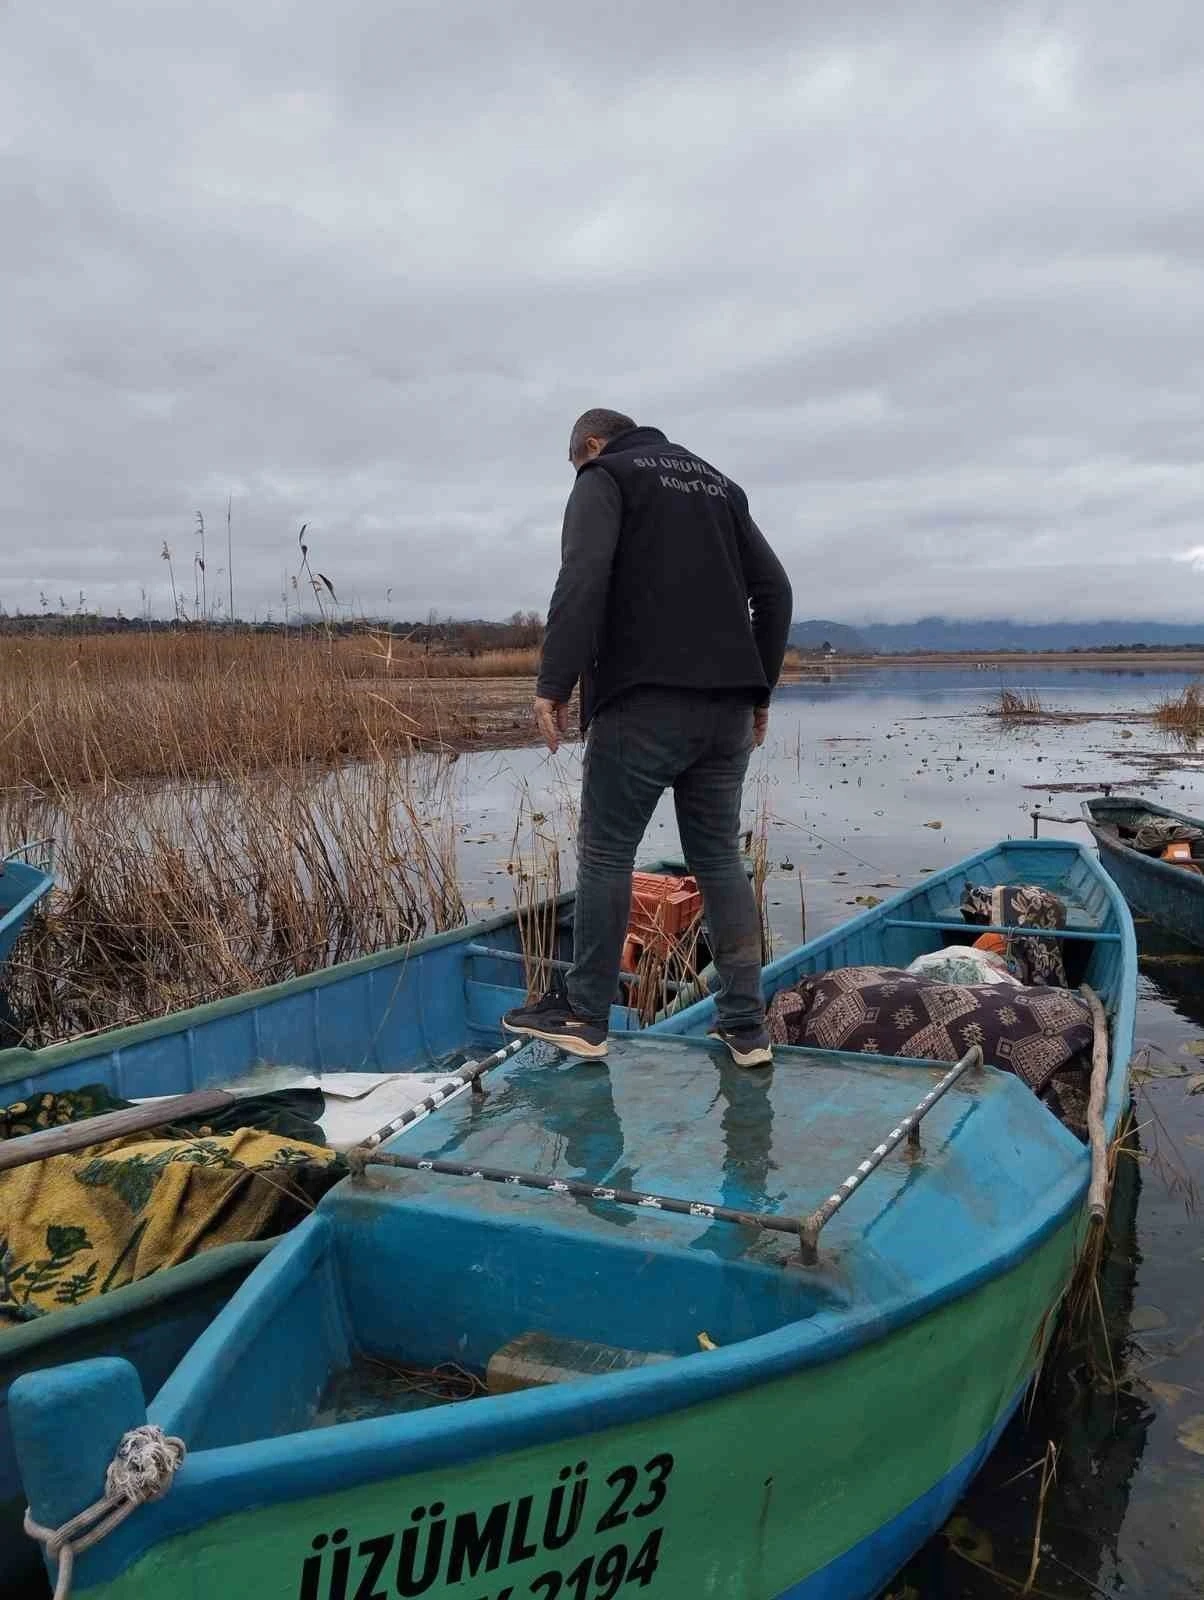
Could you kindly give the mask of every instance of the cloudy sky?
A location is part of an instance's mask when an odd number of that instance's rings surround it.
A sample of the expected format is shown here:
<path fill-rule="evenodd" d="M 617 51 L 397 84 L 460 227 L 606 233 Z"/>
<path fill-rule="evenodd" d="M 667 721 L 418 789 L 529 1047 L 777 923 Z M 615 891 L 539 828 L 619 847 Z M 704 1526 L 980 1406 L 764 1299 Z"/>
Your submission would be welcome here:
<path fill-rule="evenodd" d="M 585 5 L 487 0 L 293 0 L 6 0 L 0 7 L 0 170 L 4 200 L 0 600 L 9 607 L 60 603 L 170 611 L 166 539 L 180 589 L 191 599 L 195 512 L 209 524 L 209 589 L 226 591 L 224 512 L 232 495 L 237 610 L 279 615 L 301 521 L 310 523 L 311 554 L 347 604 L 371 613 L 489 615 L 545 605 L 554 575 L 572 418 L 593 403 L 627 409 L 736 476 L 794 576 L 798 615 L 895 620 L 921 615 L 1204 618 L 1204 10 L 1183 0 L 1024 4 L 1003 0 L 809 0 Z"/>

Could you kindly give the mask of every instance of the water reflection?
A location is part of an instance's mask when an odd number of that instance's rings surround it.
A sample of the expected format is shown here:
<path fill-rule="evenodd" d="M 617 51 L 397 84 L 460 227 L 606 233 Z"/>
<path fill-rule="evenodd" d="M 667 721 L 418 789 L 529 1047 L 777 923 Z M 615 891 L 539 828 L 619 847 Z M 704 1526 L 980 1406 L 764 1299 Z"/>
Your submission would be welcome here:
<path fill-rule="evenodd" d="M 1198 1411 L 1204 1331 L 1204 1287 L 1199 1269 L 1199 1233 L 1190 1211 L 1190 1184 L 1204 1179 L 1204 1132 L 1191 1131 L 1184 1119 L 1204 1131 L 1204 1110 L 1184 1086 L 1196 1068 L 1204 1023 L 1201 954 L 1148 922 L 1137 926 L 1142 975 L 1137 1024 L 1138 1045 L 1151 1044 L 1161 1075 L 1138 1087 L 1136 1156 L 1121 1160 L 1093 1315 L 1051 1352 L 1031 1410 L 1015 1418 L 943 1536 L 933 1539 L 887 1593 L 915 1600 L 998 1600 L 1017 1593 L 1028 1576 L 1036 1525 L 1040 1472 L 1030 1470 L 1052 1440 L 1059 1448 L 1057 1477 L 1042 1514 L 1041 1563 L 1034 1593 L 1079 1600 L 1136 1595 L 1178 1600 L 1204 1592 L 1204 1568 L 1198 1536 L 1203 1497 L 1197 1458 L 1183 1448 L 1179 1433 Z"/>
<path fill-rule="evenodd" d="M 713 1116 L 716 1106 L 720 1107 L 720 1130 L 722 1138 L 720 1204 L 735 1209 L 760 1212 L 776 1209 L 777 1197 L 770 1192 L 769 1178 L 776 1165 L 772 1159 L 773 1109 L 770 1091 L 773 1069 L 750 1073 L 725 1064 L 720 1067 L 715 1098 L 707 1112 Z M 729 1223 L 715 1222 L 691 1243 L 693 1249 L 706 1250 L 729 1259 L 740 1256 L 747 1246 L 740 1229 Z"/>
<path fill-rule="evenodd" d="M 622 1122 L 616 1108 L 611 1075 L 606 1066 L 575 1062 L 568 1065 L 526 1064 L 510 1073 L 501 1092 L 494 1089 L 476 1114 L 483 1127 L 496 1117 L 502 1126 L 517 1124 L 541 1142 L 541 1169 L 558 1169 L 566 1175 L 621 1188 L 637 1188 L 637 1169 L 628 1162 Z M 631 1208 L 575 1196 L 561 1198 L 620 1228 L 632 1225 L 639 1215 Z M 440 1157 L 462 1158 L 463 1128 L 453 1125 L 443 1146 L 430 1152 Z M 568 1075 L 572 1077 L 572 1094 L 566 1093 Z M 478 1152 L 481 1159 L 488 1159 L 483 1150 Z"/>
<path fill-rule="evenodd" d="M 1134 1303 L 1139 1261 L 1137 1218 L 1142 1173 L 1138 1159 L 1129 1159 L 1119 1167 L 1104 1256 L 1097 1278 L 1098 1301 L 1093 1294 L 1073 1332 L 1066 1327 L 1051 1353 L 1030 1407 L 1015 1417 L 943 1535 L 930 1543 L 887 1594 L 911 1593 L 923 1600 L 957 1596 L 969 1600 L 990 1600 L 1019 1591 L 1029 1573 L 1040 1498 L 1041 1464 L 1050 1440 L 1058 1447 L 1057 1476 L 1042 1510 L 1040 1568 L 1035 1593 L 1079 1600 L 1129 1593 L 1133 1571 L 1120 1546 L 1133 1485 L 1145 1452 L 1152 1413 L 1144 1397 L 1114 1383 L 1111 1375 L 1122 1358 Z M 1135 1593 L 1155 1593 L 1140 1586 Z"/>

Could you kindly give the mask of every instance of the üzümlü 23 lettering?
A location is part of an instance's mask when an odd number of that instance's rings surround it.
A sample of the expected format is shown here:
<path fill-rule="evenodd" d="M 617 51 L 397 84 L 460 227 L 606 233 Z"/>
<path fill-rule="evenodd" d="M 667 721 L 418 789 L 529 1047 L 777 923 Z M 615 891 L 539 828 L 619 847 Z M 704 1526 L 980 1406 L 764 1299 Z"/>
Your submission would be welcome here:
<path fill-rule="evenodd" d="M 439 1500 L 410 1507 L 396 1529 L 357 1540 L 344 1526 L 316 1533 L 302 1562 L 296 1600 L 406 1600 L 503 1570 L 503 1587 L 484 1590 L 479 1600 L 614 1600 L 623 1587 L 646 1588 L 658 1570 L 664 1529 L 646 1523 L 664 1507 L 675 1458 L 662 1452 L 640 1465 L 622 1464 L 601 1479 L 591 1475 L 587 1461 L 560 1467 L 555 1483 L 541 1491 L 501 1500 L 485 1510 L 458 1510 Z M 600 1548 L 577 1560 L 547 1562 L 584 1533 L 597 1539 Z M 504 1584 L 512 1568 L 542 1558 L 537 1577 Z"/>

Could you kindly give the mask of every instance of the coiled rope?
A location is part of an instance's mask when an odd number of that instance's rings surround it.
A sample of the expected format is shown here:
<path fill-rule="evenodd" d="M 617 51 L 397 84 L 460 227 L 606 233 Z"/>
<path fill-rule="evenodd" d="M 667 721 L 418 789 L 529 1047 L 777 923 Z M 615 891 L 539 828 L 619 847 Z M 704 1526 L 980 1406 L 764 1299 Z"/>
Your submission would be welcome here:
<path fill-rule="evenodd" d="M 187 1452 L 182 1439 L 165 1435 L 160 1427 L 146 1424 L 125 1432 L 105 1473 L 105 1495 L 56 1529 L 45 1528 L 33 1519 L 27 1507 L 23 1523 L 26 1533 L 44 1546 L 47 1555 L 59 1563 L 53 1600 L 66 1600 L 71 1593 L 74 1559 L 108 1536 L 141 1505 L 165 1496 Z"/>

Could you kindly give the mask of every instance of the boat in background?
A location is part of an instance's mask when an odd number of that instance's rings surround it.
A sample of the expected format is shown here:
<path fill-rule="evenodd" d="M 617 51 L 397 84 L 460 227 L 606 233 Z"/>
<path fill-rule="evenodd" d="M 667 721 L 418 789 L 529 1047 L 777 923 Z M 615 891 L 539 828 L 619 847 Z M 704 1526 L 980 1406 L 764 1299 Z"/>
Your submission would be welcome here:
<path fill-rule="evenodd" d="M 481 1096 L 465 1094 L 372 1151 L 252 1273 L 150 1401 L 127 1362 L 93 1361 L 22 1377 L 10 1396 L 18 1455 L 35 1522 L 52 1530 L 98 1500 L 118 1443 L 144 1459 L 156 1497 L 74 1560 L 74 1593 L 108 1600 L 178 1592 L 203 1600 L 239 1593 L 265 1600 L 339 1600 L 387 1593 L 441 1600 L 612 1600 L 645 1592 L 672 1600 L 870 1600 L 947 1516 L 1033 1380 L 1089 1232 L 1090 1153 L 1018 1078 L 966 1056 L 955 1065 L 835 1051 L 779 1048 L 773 1070 L 741 1073 L 703 1034 L 715 1015 L 707 1000 L 641 1033 L 615 1038 L 607 1064 L 564 1060 L 546 1045 L 516 1040 Z M 1061 840 L 1004 843 L 926 880 L 769 966 L 769 992 L 843 966 L 907 964 L 967 936 L 959 908 L 964 885 L 1040 884 L 1066 903 L 1066 927 L 1042 933 L 1064 949 L 1069 978 L 1100 995 L 1110 1026 L 1102 1080 L 1104 1129 L 1113 1136 L 1126 1108 L 1137 987 L 1133 924 L 1120 893 L 1088 850 Z M 442 1003 L 426 995 L 428 1029 L 476 978 L 447 958 Z M 498 1017 L 474 989 L 477 1018 Z M 177 1437 L 188 1455 L 172 1480 Z"/>
<path fill-rule="evenodd" d="M 1204 946 L 1204 851 L 1197 863 L 1189 841 L 1182 861 L 1163 860 L 1161 845 L 1149 851 L 1135 847 L 1134 841 L 1143 822 L 1158 819 L 1193 832 L 1204 840 L 1204 821 L 1137 797 L 1104 796 L 1085 800 L 1081 810 L 1097 845 L 1102 863 L 1135 911 L 1196 946 Z"/>

